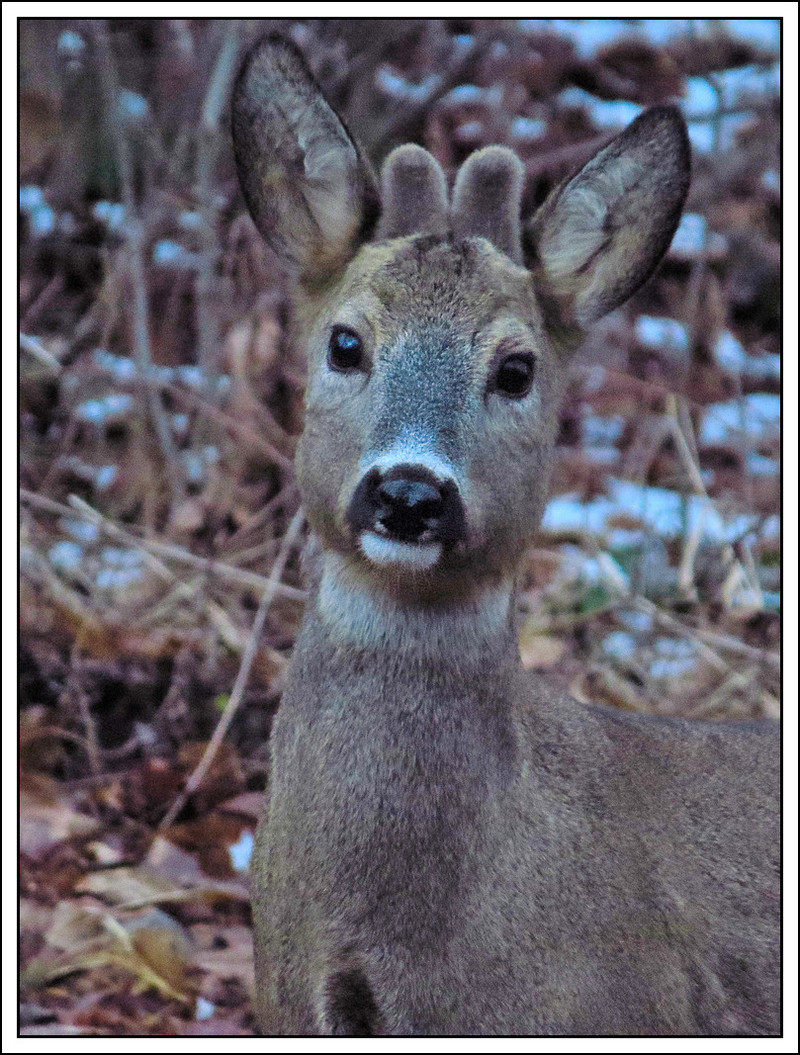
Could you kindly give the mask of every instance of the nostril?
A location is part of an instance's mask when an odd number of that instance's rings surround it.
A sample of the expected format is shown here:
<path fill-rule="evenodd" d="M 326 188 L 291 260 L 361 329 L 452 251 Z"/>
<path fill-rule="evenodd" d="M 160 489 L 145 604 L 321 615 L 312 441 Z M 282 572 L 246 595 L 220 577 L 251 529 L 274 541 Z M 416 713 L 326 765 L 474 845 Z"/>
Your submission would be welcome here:
<path fill-rule="evenodd" d="M 378 488 L 378 496 L 383 506 L 389 510 L 404 511 L 415 515 L 420 518 L 431 518 L 441 514 L 444 499 L 439 487 L 425 481 L 396 478 L 384 481 Z"/>
<path fill-rule="evenodd" d="M 378 502 L 377 523 L 387 534 L 403 541 L 412 542 L 421 541 L 426 532 L 431 532 L 437 525 L 444 509 L 444 500 L 440 489 L 436 484 L 423 480 L 399 476 L 385 478 L 377 489 L 376 497 Z"/>

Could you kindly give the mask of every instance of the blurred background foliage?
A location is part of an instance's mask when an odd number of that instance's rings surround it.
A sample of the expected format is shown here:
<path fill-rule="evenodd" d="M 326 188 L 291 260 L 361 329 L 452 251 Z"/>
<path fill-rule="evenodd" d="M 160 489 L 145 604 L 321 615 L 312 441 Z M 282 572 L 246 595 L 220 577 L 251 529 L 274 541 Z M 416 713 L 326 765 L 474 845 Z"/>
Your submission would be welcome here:
<path fill-rule="evenodd" d="M 493 142 L 513 146 L 527 166 L 526 209 L 530 209 L 649 104 L 677 101 L 687 118 L 695 158 L 685 216 L 660 272 L 631 302 L 597 326 L 576 359 L 563 412 L 553 493 L 519 598 L 522 660 L 586 700 L 705 719 L 779 716 L 780 554 L 780 24 L 778 20 L 479 20 L 467 19 L 145 20 L 20 19 L 19 177 L 22 883 L 23 1030 L 32 1033 L 245 1033 L 251 1030 L 248 911 L 242 878 L 266 771 L 268 734 L 304 599 L 296 541 L 300 522 L 291 461 L 302 414 L 303 357 L 289 338 L 290 306 L 285 278 L 245 215 L 235 176 L 228 127 L 230 86 L 243 53 L 260 34 L 277 28 L 299 43 L 328 95 L 376 164 L 400 141 L 420 142 L 452 174 L 471 151 Z"/>

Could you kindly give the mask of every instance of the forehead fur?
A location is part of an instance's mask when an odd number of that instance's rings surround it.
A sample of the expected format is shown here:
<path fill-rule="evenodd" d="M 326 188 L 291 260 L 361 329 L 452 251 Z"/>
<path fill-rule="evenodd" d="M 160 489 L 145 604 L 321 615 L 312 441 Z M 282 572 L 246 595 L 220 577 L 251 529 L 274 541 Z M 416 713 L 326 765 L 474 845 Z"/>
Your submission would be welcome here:
<path fill-rule="evenodd" d="M 456 322 L 482 320 L 504 309 L 519 313 L 526 319 L 535 314 L 535 303 L 530 273 L 516 265 L 483 238 L 455 239 L 451 236 L 420 235 L 374 244 L 360 253 L 359 281 L 368 280 L 370 290 L 391 317 L 418 318 L 422 315 Z"/>

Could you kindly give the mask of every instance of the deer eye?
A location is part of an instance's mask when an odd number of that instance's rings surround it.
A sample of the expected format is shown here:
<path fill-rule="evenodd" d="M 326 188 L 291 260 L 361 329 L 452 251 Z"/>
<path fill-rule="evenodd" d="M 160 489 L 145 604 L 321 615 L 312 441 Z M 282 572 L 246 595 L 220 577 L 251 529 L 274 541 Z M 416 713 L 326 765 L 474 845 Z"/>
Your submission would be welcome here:
<path fill-rule="evenodd" d="M 500 362 L 495 374 L 493 388 L 502 395 L 511 399 L 522 399 L 530 392 L 533 382 L 535 370 L 535 360 L 533 355 L 529 353 L 515 353 L 509 355 Z"/>
<path fill-rule="evenodd" d="M 363 369 L 363 347 L 361 339 L 356 333 L 346 327 L 337 325 L 333 327 L 329 341 L 328 356 L 328 363 L 331 369 L 340 372 Z"/>

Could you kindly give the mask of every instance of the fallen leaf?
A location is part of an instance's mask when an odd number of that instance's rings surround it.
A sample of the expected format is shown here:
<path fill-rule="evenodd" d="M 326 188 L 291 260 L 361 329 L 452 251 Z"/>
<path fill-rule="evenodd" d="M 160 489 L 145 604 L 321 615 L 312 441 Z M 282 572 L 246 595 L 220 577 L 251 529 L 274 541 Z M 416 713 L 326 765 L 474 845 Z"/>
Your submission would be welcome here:
<path fill-rule="evenodd" d="M 43 793 L 41 789 L 32 790 L 28 781 L 20 786 L 20 823 L 19 850 L 34 857 L 55 843 L 76 836 L 88 836 L 99 827 L 98 822 L 92 818 L 78 812 L 66 801 L 59 799 L 51 800 L 49 793 Z"/>
<path fill-rule="evenodd" d="M 108 913 L 87 911 L 65 904 L 59 917 L 47 936 L 49 945 L 63 950 L 56 955 L 49 951 L 32 960 L 22 972 L 20 982 L 22 988 L 40 988 L 61 977 L 78 972 L 101 968 L 118 967 L 136 977 L 138 988 L 142 991 L 154 988 L 165 996 L 185 1003 L 194 998 L 195 984 L 188 973 L 192 963 L 191 942 L 187 933 L 174 919 L 159 909 L 150 909 L 147 913 L 122 921 Z"/>
<path fill-rule="evenodd" d="M 261 818 L 264 808 L 265 792 L 243 792 L 243 793 L 221 803 L 217 809 L 222 813 L 240 814 L 257 821 Z"/>
<path fill-rule="evenodd" d="M 90 893 L 108 900 L 114 904 L 134 902 L 139 903 L 154 903 L 183 889 L 146 866 L 123 866 L 101 870 L 87 874 L 76 886 L 77 892 Z"/>

